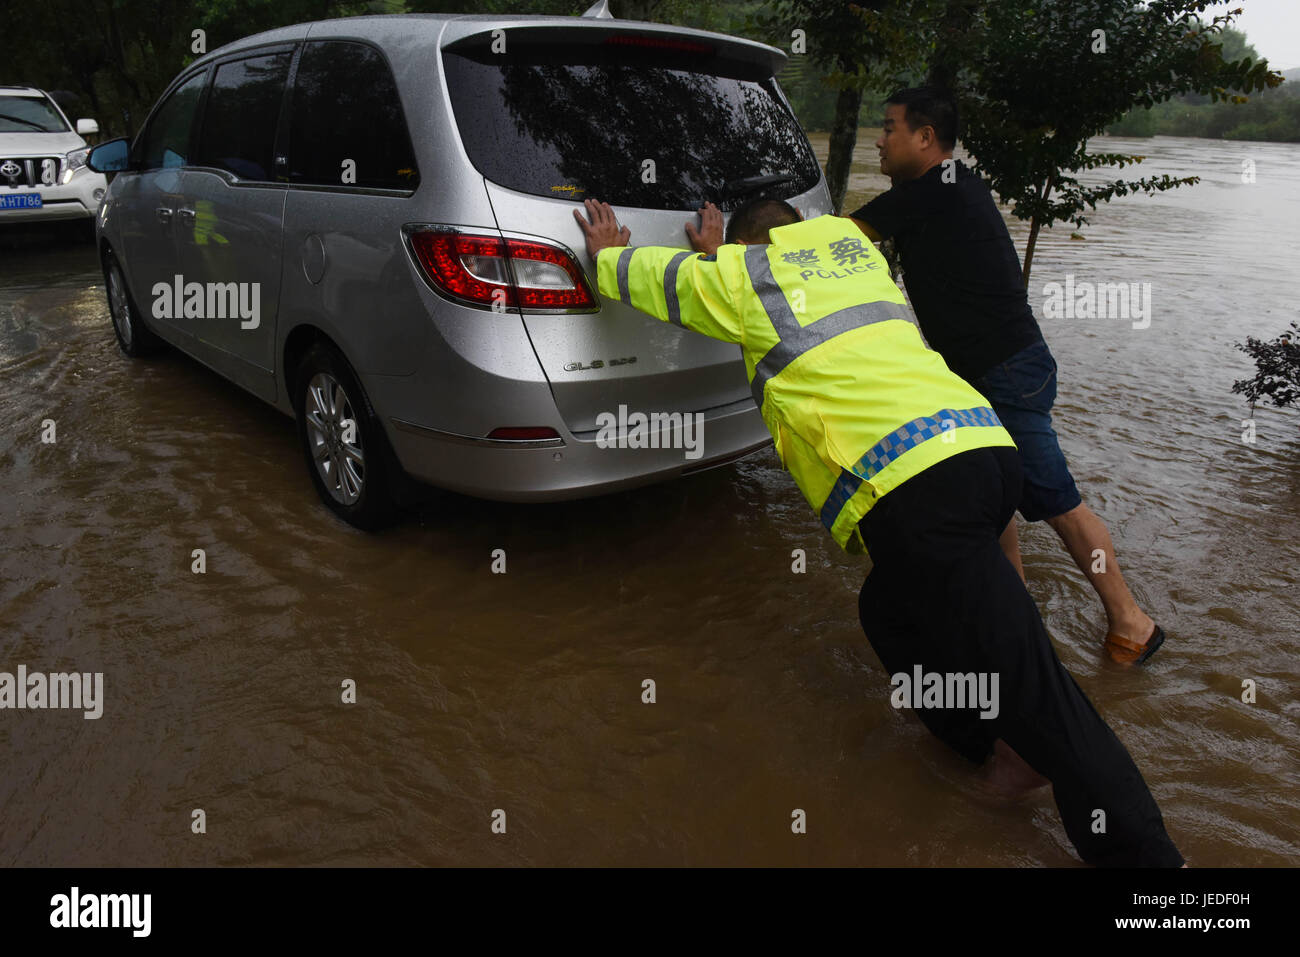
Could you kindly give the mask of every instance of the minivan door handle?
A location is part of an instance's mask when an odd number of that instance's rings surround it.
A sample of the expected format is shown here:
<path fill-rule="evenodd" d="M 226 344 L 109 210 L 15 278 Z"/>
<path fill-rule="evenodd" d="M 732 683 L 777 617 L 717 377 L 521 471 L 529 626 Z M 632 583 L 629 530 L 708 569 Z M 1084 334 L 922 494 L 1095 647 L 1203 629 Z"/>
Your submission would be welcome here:
<path fill-rule="evenodd" d="M 155 210 L 158 221 L 165 225 L 170 224 L 172 219 L 173 211 L 171 208 L 165 207 L 160 207 Z"/>
<path fill-rule="evenodd" d="M 195 209 L 182 207 L 177 210 L 183 225 L 190 226 L 194 225 L 196 217 Z"/>

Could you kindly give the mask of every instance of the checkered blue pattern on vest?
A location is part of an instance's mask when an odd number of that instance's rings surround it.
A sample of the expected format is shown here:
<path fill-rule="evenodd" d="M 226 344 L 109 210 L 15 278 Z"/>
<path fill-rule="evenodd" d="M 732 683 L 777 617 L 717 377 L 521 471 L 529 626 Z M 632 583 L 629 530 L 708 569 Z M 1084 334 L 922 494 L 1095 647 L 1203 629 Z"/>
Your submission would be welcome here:
<path fill-rule="evenodd" d="M 885 436 L 867 451 L 850 471 L 844 470 L 829 495 L 820 513 L 823 523 L 829 530 L 845 505 L 860 487 L 864 480 L 868 480 L 906 452 L 920 444 L 955 428 L 976 426 L 999 427 L 1001 423 L 995 412 L 989 406 L 962 410 L 944 409 L 930 416 L 923 416 L 905 424 Z"/>
<path fill-rule="evenodd" d="M 934 415 L 921 417 L 905 424 L 887 435 L 865 453 L 852 470 L 863 479 L 869 479 L 907 451 L 925 441 L 957 427 L 970 426 L 999 427 L 1001 423 L 994 411 L 987 406 L 963 410 L 942 410 Z"/>

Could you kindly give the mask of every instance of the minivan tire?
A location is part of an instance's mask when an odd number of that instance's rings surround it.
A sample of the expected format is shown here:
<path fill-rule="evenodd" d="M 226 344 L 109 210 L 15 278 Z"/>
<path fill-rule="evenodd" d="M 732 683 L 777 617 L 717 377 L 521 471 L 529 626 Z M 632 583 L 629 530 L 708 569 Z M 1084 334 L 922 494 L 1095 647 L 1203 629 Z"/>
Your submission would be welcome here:
<path fill-rule="evenodd" d="M 122 352 L 129 357 L 137 358 L 157 353 L 165 343 L 147 328 L 126 284 L 125 276 L 116 257 L 110 250 L 104 253 L 103 265 L 106 287 L 106 293 L 113 329 Z"/>
<path fill-rule="evenodd" d="M 375 531 L 390 523 L 397 514 L 391 486 L 400 470 L 381 425 L 353 370 L 339 350 L 327 342 L 316 342 L 300 360 L 293 381 L 298 436 L 312 480 L 323 502 L 347 523 L 367 531 Z M 347 419 L 355 423 L 354 435 L 348 435 Z"/>

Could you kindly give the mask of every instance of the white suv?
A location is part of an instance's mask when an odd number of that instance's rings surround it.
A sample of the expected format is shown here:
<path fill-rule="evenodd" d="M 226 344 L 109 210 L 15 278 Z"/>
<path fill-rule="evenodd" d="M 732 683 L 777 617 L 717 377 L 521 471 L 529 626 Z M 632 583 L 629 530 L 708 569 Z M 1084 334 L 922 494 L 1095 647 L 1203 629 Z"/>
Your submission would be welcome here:
<path fill-rule="evenodd" d="M 84 165 L 89 149 L 81 134 L 97 134 L 98 126 L 94 119 L 77 119 L 75 131 L 58 105 L 43 91 L 30 87 L 0 86 L 0 223 L 92 218 L 96 215 L 107 186 L 105 177 Z"/>

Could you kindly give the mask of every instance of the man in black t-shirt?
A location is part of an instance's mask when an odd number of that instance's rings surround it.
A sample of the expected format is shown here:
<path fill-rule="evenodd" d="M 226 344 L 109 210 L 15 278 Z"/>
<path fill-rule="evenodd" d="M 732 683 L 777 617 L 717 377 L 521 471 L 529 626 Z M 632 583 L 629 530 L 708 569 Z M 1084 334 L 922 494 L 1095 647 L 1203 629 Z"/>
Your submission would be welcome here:
<path fill-rule="evenodd" d="M 945 91 L 927 87 L 899 91 L 888 100 L 883 132 L 877 143 L 882 169 L 894 186 L 849 215 L 874 242 L 893 238 L 900 257 L 906 288 L 924 337 L 949 365 L 987 398 L 1019 449 L 1025 474 L 1019 511 L 1027 521 L 1048 521 L 1103 601 L 1109 625 L 1105 646 L 1112 659 L 1124 663 L 1145 661 L 1164 641 L 1164 633 L 1135 602 L 1118 568 L 1110 535 L 1101 520 L 1083 504 L 1051 426 L 1057 368 L 1028 303 L 1019 258 L 992 194 L 981 178 L 951 156 L 958 128 L 954 101 Z M 1001 537 L 1004 551 L 1023 577 L 1015 519 Z"/>

